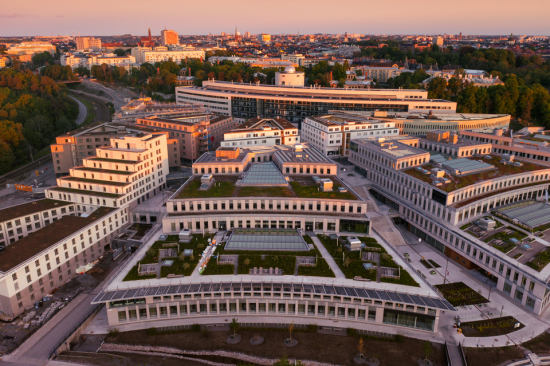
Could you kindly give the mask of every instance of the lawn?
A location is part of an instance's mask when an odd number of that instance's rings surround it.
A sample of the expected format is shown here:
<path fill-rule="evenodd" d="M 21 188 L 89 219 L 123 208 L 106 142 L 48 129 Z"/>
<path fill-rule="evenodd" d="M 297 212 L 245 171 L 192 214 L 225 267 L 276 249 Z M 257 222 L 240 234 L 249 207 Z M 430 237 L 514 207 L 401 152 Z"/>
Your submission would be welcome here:
<path fill-rule="evenodd" d="M 240 254 L 238 261 L 238 274 L 249 274 L 251 269 L 255 267 L 259 268 L 260 267 L 269 269 L 270 268 L 282 270 L 284 275 L 293 275 L 295 270 L 296 258 L 295 256 L 283 255 L 266 255 L 262 261 L 262 255 Z"/>
<path fill-rule="evenodd" d="M 312 239 L 309 235 L 303 235 L 304 241 L 308 244 L 314 244 L 313 240 Z"/>
<path fill-rule="evenodd" d="M 400 277 L 399 279 L 387 278 L 381 278 L 381 282 L 386 283 L 391 283 L 409 286 L 416 287 L 420 287 L 420 286 L 412 277 L 407 271 L 402 268 L 401 267 L 400 273 Z"/>
<path fill-rule="evenodd" d="M 234 272 L 234 265 L 232 264 L 217 264 L 215 259 L 212 259 L 208 264 L 207 266 L 202 273 L 202 275 L 232 275 Z"/>
<path fill-rule="evenodd" d="M 490 319 L 486 319 L 470 322 L 462 322 L 461 325 L 462 331 L 465 337 L 486 337 L 502 335 L 510 333 L 525 327 L 521 322 L 518 328 L 513 328 L 518 321 L 514 318 L 510 316 L 506 316 L 506 317 Z"/>
<path fill-rule="evenodd" d="M 318 185 L 303 185 L 293 180 L 290 184 L 292 188 L 298 197 L 305 198 L 317 198 L 332 199 L 353 200 L 357 200 L 354 194 L 350 192 L 339 192 L 337 187 L 342 187 L 342 185 L 334 181 L 332 192 L 324 192 L 320 191 Z"/>
<path fill-rule="evenodd" d="M 209 190 L 204 191 L 198 190 L 201 185 L 201 181 L 200 177 L 196 177 L 195 179 L 187 183 L 184 188 L 180 192 L 176 198 L 178 199 L 185 198 L 197 198 L 220 197 L 231 197 L 234 193 L 237 187 L 236 187 L 234 182 L 222 181 L 215 181 L 213 185 Z"/>
<path fill-rule="evenodd" d="M 489 302 L 488 300 L 471 288 L 462 282 L 455 283 L 441 284 L 435 286 L 443 295 L 446 300 L 454 306 L 459 306 L 480 304 Z"/>
<path fill-rule="evenodd" d="M 237 197 L 294 197 L 290 189 L 286 187 L 241 187 L 237 193 Z"/>
<path fill-rule="evenodd" d="M 156 275 L 139 276 L 138 271 L 138 266 L 136 265 L 130 270 L 124 278 L 123 281 L 132 281 L 149 279 L 153 279 L 157 277 Z"/>
<path fill-rule="evenodd" d="M 317 265 L 313 267 L 309 266 L 298 266 L 298 276 L 310 276 L 325 277 L 329 277 L 334 278 L 335 276 L 332 270 L 324 258 L 317 258 Z"/>

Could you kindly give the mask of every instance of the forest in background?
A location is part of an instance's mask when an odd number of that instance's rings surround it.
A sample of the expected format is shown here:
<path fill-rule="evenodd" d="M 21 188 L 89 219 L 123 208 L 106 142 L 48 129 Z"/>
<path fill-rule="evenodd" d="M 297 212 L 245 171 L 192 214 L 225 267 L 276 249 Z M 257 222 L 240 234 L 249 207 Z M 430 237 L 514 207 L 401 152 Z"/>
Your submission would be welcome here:
<path fill-rule="evenodd" d="M 17 67 L 0 70 L 0 175 L 8 172 L 15 166 L 19 166 L 31 161 L 35 154 L 48 146 L 53 142 L 55 137 L 74 129 L 79 110 L 76 102 L 67 96 L 67 87 L 58 84 L 49 76 L 37 75 L 29 70 L 22 70 Z"/>

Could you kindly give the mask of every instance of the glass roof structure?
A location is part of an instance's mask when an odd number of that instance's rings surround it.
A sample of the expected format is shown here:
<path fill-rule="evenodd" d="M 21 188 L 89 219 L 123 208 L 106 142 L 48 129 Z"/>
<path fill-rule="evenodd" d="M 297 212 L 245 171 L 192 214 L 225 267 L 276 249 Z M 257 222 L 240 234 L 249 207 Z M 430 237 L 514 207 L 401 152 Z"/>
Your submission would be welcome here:
<path fill-rule="evenodd" d="M 516 220 L 532 228 L 550 223 L 550 205 L 543 202 L 529 201 L 525 201 L 498 208 L 494 211 L 506 216 L 512 220 Z"/>
<path fill-rule="evenodd" d="M 285 178 L 273 162 L 267 162 L 263 163 L 253 164 L 247 172 L 241 182 L 241 186 L 287 186 L 288 184 Z"/>
<path fill-rule="evenodd" d="M 444 167 L 450 170 L 459 172 L 457 174 L 466 174 L 478 172 L 493 169 L 495 166 L 481 161 L 464 158 L 460 158 L 456 159 L 448 160 L 443 157 L 439 155 L 432 155 L 429 159 L 437 163 L 441 163 Z"/>
<path fill-rule="evenodd" d="M 267 250 L 278 251 L 309 251 L 309 247 L 299 232 L 294 229 L 258 229 L 239 228 L 234 229 L 225 247 L 226 250 L 259 250 L 263 251 Z"/>
<path fill-rule="evenodd" d="M 424 306 L 444 310 L 457 311 L 446 299 L 429 297 L 416 294 L 384 290 L 325 284 L 291 283 L 276 283 L 270 282 L 236 282 L 214 283 L 181 284 L 162 286 L 142 287 L 101 292 L 93 299 L 92 304 L 101 303 L 153 296 L 194 293 L 239 291 L 252 291 L 298 293 L 307 293 L 345 296 L 382 301 L 388 301 L 410 305 Z"/>

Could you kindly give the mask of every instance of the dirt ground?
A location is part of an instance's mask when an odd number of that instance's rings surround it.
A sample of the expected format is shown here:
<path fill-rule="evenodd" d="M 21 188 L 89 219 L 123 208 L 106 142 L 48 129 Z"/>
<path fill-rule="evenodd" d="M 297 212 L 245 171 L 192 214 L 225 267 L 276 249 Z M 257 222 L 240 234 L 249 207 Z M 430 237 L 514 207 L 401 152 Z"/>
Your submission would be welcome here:
<path fill-rule="evenodd" d="M 522 351 L 518 347 L 512 346 L 513 347 L 490 348 L 464 348 L 468 366 L 492 366 L 499 365 L 505 361 L 517 359 L 524 359 L 525 357 Z"/>
<path fill-rule="evenodd" d="M 166 346 L 190 350 L 222 350 L 235 351 L 262 357 L 279 358 L 286 354 L 288 358 L 307 359 L 345 365 L 354 365 L 353 358 L 357 352 L 359 338 L 335 335 L 315 333 L 296 333 L 292 336 L 300 342 L 296 347 L 288 348 L 283 345 L 283 340 L 288 337 L 286 331 L 238 331 L 243 340 L 239 344 L 230 345 L 225 342 L 231 332 L 225 331 L 212 331 L 197 333 L 196 332 L 148 336 L 145 330 L 121 333 L 114 339 L 109 339 L 105 342 L 139 345 L 153 345 Z M 376 357 L 380 359 L 382 365 L 418 365 L 418 360 L 424 357 L 423 348 L 423 341 L 412 339 L 405 339 L 404 343 L 398 343 L 365 339 L 364 344 L 365 354 L 369 357 Z M 432 344 L 433 353 L 429 358 L 437 365 L 445 365 L 443 346 L 439 344 Z M 265 339 L 264 344 L 257 346 L 251 346 L 249 340 L 255 334 L 259 334 Z"/>

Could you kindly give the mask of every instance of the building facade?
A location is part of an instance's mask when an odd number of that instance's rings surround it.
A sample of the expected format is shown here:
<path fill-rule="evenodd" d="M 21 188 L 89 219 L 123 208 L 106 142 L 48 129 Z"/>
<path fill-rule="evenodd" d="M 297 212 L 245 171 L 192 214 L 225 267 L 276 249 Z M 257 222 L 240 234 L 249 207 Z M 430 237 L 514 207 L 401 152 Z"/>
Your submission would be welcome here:
<path fill-rule="evenodd" d="M 101 51 L 102 47 L 101 39 L 92 37 L 76 37 L 76 47 L 78 51 L 88 50 L 89 51 Z"/>
<path fill-rule="evenodd" d="M 178 33 L 172 30 L 162 30 L 161 33 L 161 44 L 164 46 L 175 45 L 179 45 L 179 40 Z"/>
<path fill-rule="evenodd" d="M 285 119 L 271 119 L 253 118 L 241 124 L 236 128 L 224 134 L 223 140 L 221 146 L 232 147 L 236 146 L 241 147 L 260 146 L 287 145 L 293 145 L 300 142 L 300 137 L 298 133 L 298 128 Z"/>

